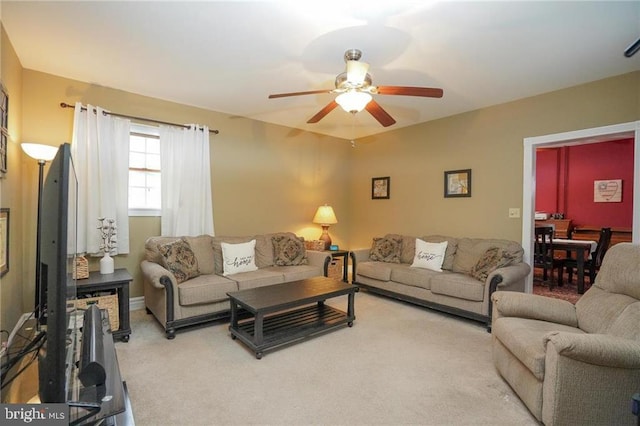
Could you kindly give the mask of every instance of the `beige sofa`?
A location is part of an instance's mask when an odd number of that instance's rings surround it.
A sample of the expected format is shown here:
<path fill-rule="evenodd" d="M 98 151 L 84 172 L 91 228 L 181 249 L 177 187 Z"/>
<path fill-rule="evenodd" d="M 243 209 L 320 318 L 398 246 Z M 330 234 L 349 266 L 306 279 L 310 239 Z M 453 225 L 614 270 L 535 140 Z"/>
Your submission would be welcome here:
<path fill-rule="evenodd" d="M 640 246 L 621 242 L 608 250 L 593 285 L 574 305 L 566 301 L 536 295 L 499 292 L 494 293 L 492 341 L 494 362 L 498 371 L 520 397 L 535 417 L 546 425 L 632 425 L 639 421 L 631 411 L 633 395 L 640 391 Z"/>
<path fill-rule="evenodd" d="M 491 294 L 498 289 L 520 292 L 524 291 L 525 279 L 530 272 L 530 266 L 522 261 L 523 249 L 519 243 L 500 239 L 461 238 L 437 235 L 430 235 L 418 238 L 425 243 L 447 243 L 439 271 L 416 266 L 416 258 L 420 250 L 416 251 L 416 237 L 396 234 L 388 234 L 383 237 L 374 238 L 371 248 L 356 250 L 352 253 L 354 283 L 367 290 L 430 308 L 485 322 L 490 330 L 491 322 Z M 373 254 L 382 249 L 382 253 Z"/>
<path fill-rule="evenodd" d="M 143 279 L 145 305 L 148 312 L 153 314 L 164 327 L 168 339 L 174 338 L 177 329 L 226 317 L 230 310 L 227 292 L 293 281 L 316 276 L 326 275 L 331 256 L 325 252 L 305 250 L 303 241 L 292 233 L 275 233 L 243 237 L 215 237 L 207 235 L 195 237 L 150 237 L 145 244 L 145 259 L 141 263 Z M 252 241 L 256 243 L 252 250 L 254 257 L 250 259 L 242 253 L 233 257 L 226 264 L 222 246 L 230 251 L 240 247 L 245 251 L 251 250 Z M 250 260 L 255 264 L 255 269 L 237 273 L 233 269 L 245 269 Z"/>

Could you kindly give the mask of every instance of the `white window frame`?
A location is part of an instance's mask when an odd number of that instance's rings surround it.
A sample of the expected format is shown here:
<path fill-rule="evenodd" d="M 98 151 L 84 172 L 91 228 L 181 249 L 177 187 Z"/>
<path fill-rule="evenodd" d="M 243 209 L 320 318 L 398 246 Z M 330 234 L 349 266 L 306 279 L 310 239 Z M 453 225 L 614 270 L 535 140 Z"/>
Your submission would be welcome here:
<path fill-rule="evenodd" d="M 130 129 L 130 135 L 141 135 L 149 137 L 159 138 L 159 129 L 157 126 L 153 126 L 141 124 L 132 123 Z M 130 217 L 161 217 L 161 209 L 135 208 L 129 208 L 128 213 Z"/>

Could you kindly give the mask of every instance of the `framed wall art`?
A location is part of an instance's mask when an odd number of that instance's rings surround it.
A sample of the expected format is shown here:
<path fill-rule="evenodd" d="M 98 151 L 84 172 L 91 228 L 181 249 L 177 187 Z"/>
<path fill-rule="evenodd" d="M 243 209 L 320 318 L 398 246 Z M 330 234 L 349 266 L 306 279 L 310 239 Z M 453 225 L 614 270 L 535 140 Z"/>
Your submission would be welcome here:
<path fill-rule="evenodd" d="M 9 101 L 8 94 L 3 84 L 0 82 L 0 178 L 4 177 L 7 171 L 7 160 L 8 138 L 8 113 Z"/>
<path fill-rule="evenodd" d="M 444 171 L 444 198 L 459 197 L 471 197 L 471 169 L 462 169 L 460 170 Z"/>
<path fill-rule="evenodd" d="M 0 277 L 5 275 L 9 270 L 9 233 L 10 229 L 9 224 L 9 208 L 2 208 L 0 211 Z"/>
<path fill-rule="evenodd" d="M 614 180 L 594 180 L 594 202 L 622 202 L 622 179 L 616 179 Z"/>
<path fill-rule="evenodd" d="M 372 192 L 371 199 L 390 199 L 390 177 L 373 177 L 372 180 Z"/>

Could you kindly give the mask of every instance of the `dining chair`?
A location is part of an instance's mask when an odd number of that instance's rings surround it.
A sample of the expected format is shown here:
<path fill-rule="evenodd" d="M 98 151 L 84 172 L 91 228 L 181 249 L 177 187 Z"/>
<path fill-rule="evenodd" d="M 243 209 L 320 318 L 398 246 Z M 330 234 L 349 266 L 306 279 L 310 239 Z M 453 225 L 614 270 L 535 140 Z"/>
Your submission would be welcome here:
<path fill-rule="evenodd" d="M 584 267 L 585 275 L 588 274 L 590 282 L 590 284 L 593 284 L 605 253 L 609 247 L 612 233 L 611 228 L 607 227 L 600 229 L 599 237 L 596 248 L 584 262 Z M 567 272 L 568 283 L 571 283 L 574 269 L 577 269 L 577 260 L 572 258 L 563 259 L 563 267 Z"/>
<path fill-rule="evenodd" d="M 534 268 L 541 268 L 543 271 L 543 282 L 548 282 L 550 290 L 554 287 L 553 269 L 558 269 L 558 277 L 562 272 L 562 268 L 563 264 L 561 260 L 554 258 L 553 240 L 554 232 L 555 231 L 553 226 L 540 226 L 535 227 L 534 258 Z M 550 278 L 548 275 L 550 270 Z"/>

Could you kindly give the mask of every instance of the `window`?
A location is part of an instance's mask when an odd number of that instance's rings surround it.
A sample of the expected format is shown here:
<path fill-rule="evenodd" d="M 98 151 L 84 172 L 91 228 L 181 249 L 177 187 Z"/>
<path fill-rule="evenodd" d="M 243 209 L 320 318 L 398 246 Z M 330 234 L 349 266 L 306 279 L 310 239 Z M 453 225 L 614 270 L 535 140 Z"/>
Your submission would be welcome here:
<path fill-rule="evenodd" d="M 132 124 L 130 134 L 129 175 L 129 216 L 160 216 L 161 204 L 161 172 L 159 134 L 157 127 L 136 124 Z"/>

